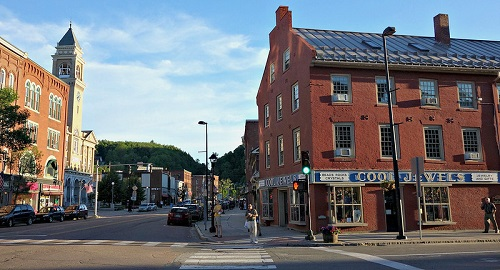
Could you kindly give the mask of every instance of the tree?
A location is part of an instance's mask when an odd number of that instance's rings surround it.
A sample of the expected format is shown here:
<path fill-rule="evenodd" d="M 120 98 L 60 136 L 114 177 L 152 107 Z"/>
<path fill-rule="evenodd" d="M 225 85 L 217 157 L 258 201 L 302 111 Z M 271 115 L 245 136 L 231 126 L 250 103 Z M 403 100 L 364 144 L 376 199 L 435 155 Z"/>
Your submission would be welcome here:
<path fill-rule="evenodd" d="M 35 183 L 37 182 L 38 176 L 43 170 L 42 159 L 43 154 L 38 149 L 36 146 L 32 146 L 20 151 L 16 151 L 11 154 L 11 165 L 16 166 L 15 170 L 19 173 L 15 178 L 14 176 L 12 185 L 14 194 L 14 201 L 16 201 L 19 194 L 22 193 L 27 193 L 30 189 L 34 189 L 38 188 Z"/>
<path fill-rule="evenodd" d="M 126 200 L 131 200 L 132 195 L 133 191 L 133 186 L 137 187 L 136 193 L 137 193 L 136 198 L 134 205 L 140 204 L 141 201 L 145 200 L 145 194 L 140 178 L 136 176 L 131 176 L 128 178 L 123 180 L 124 182 L 122 186 L 123 192 L 122 202 L 126 203 L 128 201 Z"/>
<path fill-rule="evenodd" d="M 121 190 L 122 192 L 122 181 L 120 181 L 119 177 L 116 171 L 110 170 L 100 182 L 98 186 L 99 200 L 108 203 L 112 203 L 112 194 L 114 198 L 113 202 L 120 202 L 122 195 Z M 114 185 L 112 184 L 114 181 Z"/>
<path fill-rule="evenodd" d="M 32 140 L 29 136 L 29 131 L 25 126 L 26 121 L 30 115 L 29 111 L 25 109 L 20 110 L 20 106 L 11 104 L 18 99 L 17 93 L 12 88 L 0 88 L 0 146 L 6 147 L 12 151 L 15 152 L 21 151 L 31 144 Z"/>
<path fill-rule="evenodd" d="M 221 192 L 222 198 L 225 199 L 231 197 L 233 197 L 234 198 L 237 193 L 233 181 L 232 183 L 231 179 L 221 179 L 219 182 L 219 189 Z"/>

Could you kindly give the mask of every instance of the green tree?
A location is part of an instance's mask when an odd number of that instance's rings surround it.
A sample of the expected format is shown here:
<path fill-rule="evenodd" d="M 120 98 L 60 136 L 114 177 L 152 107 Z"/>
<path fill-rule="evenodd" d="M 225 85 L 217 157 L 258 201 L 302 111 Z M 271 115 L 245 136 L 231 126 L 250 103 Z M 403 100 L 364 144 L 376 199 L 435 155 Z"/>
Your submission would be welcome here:
<path fill-rule="evenodd" d="M 20 110 L 20 106 L 13 104 L 18 98 L 17 94 L 12 88 L 0 88 L 0 146 L 6 147 L 12 151 L 15 152 L 21 151 L 30 145 L 32 142 L 29 136 L 29 131 L 25 126 L 26 121 L 30 115 L 29 111 L 25 109 Z"/>
<path fill-rule="evenodd" d="M 122 195 L 123 193 L 122 203 L 126 204 L 127 200 L 131 200 L 132 195 L 133 191 L 133 187 L 136 186 L 137 188 L 136 192 L 137 196 L 135 202 L 132 204 L 137 205 L 146 198 L 144 189 L 142 187 L 141 181 L 139 177 L 135 176 L 131 176 L 123 180 L 122 190 L 123 189 Z"/>
<path fill-rule="evenodd" d="M 122 182 L 119 178 L 119 175 L 113 170 L 112 170 L 106 174 L 100 182 L 98 186 L 99 197 L 98 199 L 106 203 L 112 203 L 112 195 L 113 195 L 115 203 L 121 202 L 122 195 L 121 190 L 122 192 Z"/>
<path fill-rule="evenodd" d="M 15 170 L 19 174 L 13 178 L 12 186 L 14 194 L 14 201 L 16 201 L 19 194 L 22 193 L 27 193 L 33 186 L 37 182 L 38 176 L 43 170 L 42 159 L 43 154 L 38 149 L 36 146 L 31 146 L 20 151 L 16 151 L 11 154 L 11 164 L 15 166 Z"/>

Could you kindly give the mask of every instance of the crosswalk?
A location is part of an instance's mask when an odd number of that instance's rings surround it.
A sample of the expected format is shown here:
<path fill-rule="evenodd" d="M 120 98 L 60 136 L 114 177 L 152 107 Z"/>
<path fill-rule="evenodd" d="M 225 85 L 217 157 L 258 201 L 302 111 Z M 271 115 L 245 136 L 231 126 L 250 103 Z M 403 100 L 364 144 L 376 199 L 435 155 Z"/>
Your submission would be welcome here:
<path fill-rule="evenodd" d="M 240 245 L 235 247 L 231 246 L 216 247 L 211 249 L 202 249 L 198 252 L 195 253 L 187 259 L 179 269 L 184 270 L 213 269 L 236 269 L 240 270 L 247 269 L 275 269 L 277 268 L 269 254 L 262 248 L 251 246 L 242 246 Z"/>

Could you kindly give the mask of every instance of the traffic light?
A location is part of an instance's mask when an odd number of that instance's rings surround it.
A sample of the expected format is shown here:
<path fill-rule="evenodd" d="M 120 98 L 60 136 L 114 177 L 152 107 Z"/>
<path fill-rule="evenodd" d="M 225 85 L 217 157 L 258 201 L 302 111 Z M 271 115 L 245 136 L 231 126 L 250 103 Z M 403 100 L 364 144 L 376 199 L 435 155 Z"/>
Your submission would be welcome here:
<path fill-rule="evenodd" d="M 305 174 L 309 174 L 311 170 L 310 165 L 309 156 L 309 152 L 307 151 L 301 151 L 302 170 L 302 172 Z"/>
<path fill-rule="evenodd" d="M 307 191 L 306 182 L 306 180 L 302 179 L 301 180 L 297 180 L 293 181 L 292 187 L 294 191 L 304 192 Z"/>

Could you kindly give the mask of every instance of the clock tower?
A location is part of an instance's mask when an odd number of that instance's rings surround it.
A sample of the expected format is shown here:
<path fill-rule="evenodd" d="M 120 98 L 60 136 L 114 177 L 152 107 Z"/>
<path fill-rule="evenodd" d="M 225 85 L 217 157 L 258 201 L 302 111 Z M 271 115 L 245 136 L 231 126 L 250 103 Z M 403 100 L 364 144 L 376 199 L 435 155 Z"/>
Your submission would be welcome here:
<path fill-rule="evenodd" d="M 86 190 L 91 190 L 88 186 L 92 179 L 93 171 L 93 164 L 95 153 L 95 148 L 97 141 L 92 130 L 82 130 L 82 123 L 83 99 L 85 89 L 84 76 L 84 70 L 85 62 L 82 56 L 83 52 L 73 32 L 72 26 L 70 22 L 70 27 L 56 46 L 56 52 L 52 57 L 53 61 L 52 74 L 56 76 L 70 86 L 70 90 L 67 107 L 67 127 L 65 137 L 65 148 L 64 205 L 68 205 L 78 203 L 87 203 L 87 195 Z"/>

